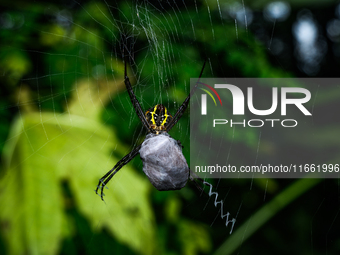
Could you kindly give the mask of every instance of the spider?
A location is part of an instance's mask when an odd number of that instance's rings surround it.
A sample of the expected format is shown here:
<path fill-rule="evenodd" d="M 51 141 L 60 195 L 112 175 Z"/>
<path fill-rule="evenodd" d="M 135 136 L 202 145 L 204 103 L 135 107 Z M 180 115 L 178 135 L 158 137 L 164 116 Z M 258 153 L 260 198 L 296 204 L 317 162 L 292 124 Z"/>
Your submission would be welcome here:
<path fill-rule="evenodd" d="M 115 174 L 124 166 L 128 163 L 139 153 L 143 163 L 143 170 L 155 188 L 160 191 L 175 190 L 182 189 L 186 184 L 189 178 L 193 182 L 200 191 L 204 190 L 196 183 L 196 179 L 205 184 L 203 180 L 197 176 L 193 177 L 182 151 L 182 146 L 180 142 L 172 138 L 168 133 L 179 120 L 188 106 L 189 100 L 197 88 L 198 82 L 178 109 L 174 117 L 170 114 L 165 106 L 158 104 L 148 110 L 144 113 L 134 93 L 127 73 L 126 61 L 125 59 L 124 76 L 124 81 L 132 104 L 135 109 L 138 116 L 144 127 L 147 129 L 148 133 L 144 141 L 125 156 L 109 171 L 100 179 L 95 191 L 97 195 L 100 188 L 100 197 L 104 202 L 103 195 L 104 197 L 103 189 Z M 201 78 L 206 62 L 205 60 L 198 81 Z"/>

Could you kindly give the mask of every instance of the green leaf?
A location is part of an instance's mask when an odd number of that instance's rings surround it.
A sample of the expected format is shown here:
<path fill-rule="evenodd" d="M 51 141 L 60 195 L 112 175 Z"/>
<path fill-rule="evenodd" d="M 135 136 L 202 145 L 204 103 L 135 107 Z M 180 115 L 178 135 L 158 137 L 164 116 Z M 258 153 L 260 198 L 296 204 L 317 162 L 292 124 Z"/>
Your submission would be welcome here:
<path fill-rule="evenodd" d="M 62 236 L 63 214 L 63 203 L 57 176 L 57 172 L 53 170 L 55 162 L 43 157 L 35 147 L 35 139 L 31 135 L 37 133 L 38 140 L 41 129 L 41 125 L 29 130 L 23 130 L 21 120 L 17 120 L 13 127 L 11 138 L 6 146 L 11 150 L 5 157 L 8 164 L 5 174 L 0 181 L 0 203 L 2 207 L 0 214 L 1 223 L 5 225 L 5 237 L 8 243 L 8 249 L 10 254 L 21 254 L 25 253 L 34 254 L 53 254 L 57 249 L 60 240 Z"/>
<path fill-rule="evenodd" d="M 179 223 L 179 239 L 182 243 L 183 250 L 183 254 L 188 254 L 186 255 L 195 254 L 199 254 L 200 252 L 207 253 L 211 250 L 211 242 L 207 228 L 204 225 L 191 222 L 192 221 L 185 220 L 181 220 Z"/>
<path fill-rule="evenodd" d="M 109 128 L 94 120 L 68 113 L 60 114 L 45 112 L 24 113 L 13 125 L 10 136 L 5 148 L 4 161 L 7 163 L 4 176 L 0 179 L 0 204 L 4 205 L 0 211 L 0 220 L 5 229 L 5 236 L 10 254 L 57 254 L 61 240 L 69 234 L 74 227 L 66 224 L 65 204 L 61 186 L 62 181 L 67 181 L 71 189 L 77 208 L 90 222 L 95 232 L 105 228 L 119 241 L 142 254 L 151 254 L 154 250 L 155 229 L 154 216 L 148 197 L 150 185 L 146 178 L 138 176 L 128 164 L 111 180 L 106 191 L 105 204 L 94 192 L 99 179 L 104 174 L 118 162 L 119 158 L 111 156 L 116 147 L 122 155 L 131 149 L 122 146 Z"/>

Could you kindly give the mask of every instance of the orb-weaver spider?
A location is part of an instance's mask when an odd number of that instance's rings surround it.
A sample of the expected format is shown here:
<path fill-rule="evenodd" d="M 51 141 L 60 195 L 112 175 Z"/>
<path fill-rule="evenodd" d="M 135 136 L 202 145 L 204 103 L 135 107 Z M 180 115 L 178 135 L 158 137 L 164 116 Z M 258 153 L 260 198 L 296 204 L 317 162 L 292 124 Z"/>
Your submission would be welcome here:
<path fill-rule="evenodd" d="M 95 191 L 98 195 L 99 188 L 102 201 L 104 196 L 103 189 L 115 174 L 125 165 L 129 162 L 139 153 L 143 163 L 143 170 L 155 188 L 159 190 L 177 190 L 183 188 L 186 184 L 188 179 L 192 180 L 198 189 L 203 190 L 196 182 L 196 179 L 206 184 L 203 180 L 196 176 L 194 178 L 191 173 L 185 158 L 182 153 L 182 147 L 180 142 L 173 139 L 168 133 L 182 116 L 188 105 L 190 99 L 197 88 L 198 82 L 178 109 L 173 117 L 161 103 L 149 109 L 144 113 L 134 93 L 127 74 L 126 60 L 125 59 L 124 75 L 125 79 L 124 81 L 132 103 L 140 120 L 145 128 L 149 131 L 143 142 L 120 160 L 117 164 L 100 179 Z M 201 77 L 206 63 L 205 61 L 200 74 L 198 81 Z"/>

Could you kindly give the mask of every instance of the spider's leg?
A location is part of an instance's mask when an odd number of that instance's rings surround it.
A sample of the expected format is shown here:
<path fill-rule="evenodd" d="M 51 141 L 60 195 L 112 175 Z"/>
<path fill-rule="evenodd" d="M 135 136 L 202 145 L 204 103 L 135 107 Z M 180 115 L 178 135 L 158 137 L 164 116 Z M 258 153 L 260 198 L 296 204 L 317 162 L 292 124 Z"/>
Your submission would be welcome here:
<path fill-rule="evenodd" d="M 149 132 L 154 132 L 153 128 L 152 130 L 151 128 L 145 117 L 145 115 L 140 105 L 140 104 L 133 91 L 132 86 L 127 75 L 127 61 L 125 60 L 125 67 L 124 75 L 125 79 L 124 81 L 132 103 L 134 108 L 135 108 L 137 114 L 143 125 L 148 131 Z"/>
<path fill-rule="evenodd" d="M 96 189 L 95 191 L 97 195 L 98 193 L 98 189 L 100 189 L 100 195 L 102 200 L 104 201 L 103 196 L 105 195 L 104 194 L 103 190 L 106 185 L 117 172 L 125 165 L 129 162 L 138 154 L 141 147 L 141 145 L 140 145 L 134 149 L 128 154 L 121 159 L 116 165 L 101 178 L 100 179 Z"/>
<path fill-rule="evenodd" d="M 201 193 L 205 193 L 204 190 L 198 183 L 194 178 L 190 178 L 190 179 L 196 187 Z"/>
<path fill-rule="evenodd" d="M 193 89 L 192 89 L 187 97 L 179 108 L 176 113 L 166 127 L 167 132 L 169 132 L 172 128 L 178 121 L 182 116 L 184 112 L 187 108 L 191 97 L 195 92 L 199 83 L 199 81 L 202 75 L 204 68 L 205 68 L 206 60 L 205 60 L 199 77 Z"/>
<path fill-rule="evenodd" d="M 199 181 L 203 184 L 210 187 L 211 185 L 212 187 L 212 185 L 201 178 L 198 175 L 194 174 L 189 168 L 189 178 L 194 184 L 198 190 L 207 194 L 208 193 L 204 192 L 203 188 L 199 185 L 197 181 Z"/>

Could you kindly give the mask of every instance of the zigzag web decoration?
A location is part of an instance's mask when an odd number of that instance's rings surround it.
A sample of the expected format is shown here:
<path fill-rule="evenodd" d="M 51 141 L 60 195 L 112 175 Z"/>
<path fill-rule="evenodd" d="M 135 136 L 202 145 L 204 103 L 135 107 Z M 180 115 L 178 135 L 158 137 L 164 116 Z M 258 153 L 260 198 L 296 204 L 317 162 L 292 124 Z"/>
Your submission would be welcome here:
<path fill-rule="evenodd" d="M 212 188 L 213 186 L 209 183 L 205 181 L 203 181 L 204 186 L 205 185 L 208 185 L 210 187 L 209 190 L 209 197 L 212 197 L 210 196 L 215 195 L 215 199 L 214 204 L 216 208 L 218 203 L 222 204 L 221 205 L 221 218 L 222 220 L 225 216 L 226 218 L 226 227 L 228 227 L 229 223 L 232 223 L 231 229 L 229 233 L 230 234 L 232 233 L 234 226 L 236 222 L 236 219 L 234 218 L 230 220 L 229 221 L 229 217 L 230 213 L 228 212 L 225 214 L 223 214 L 223 202 L 222 200 L 218 201 L 217 202 L 218 194 L 217 192 L 212 192 Z"/>

